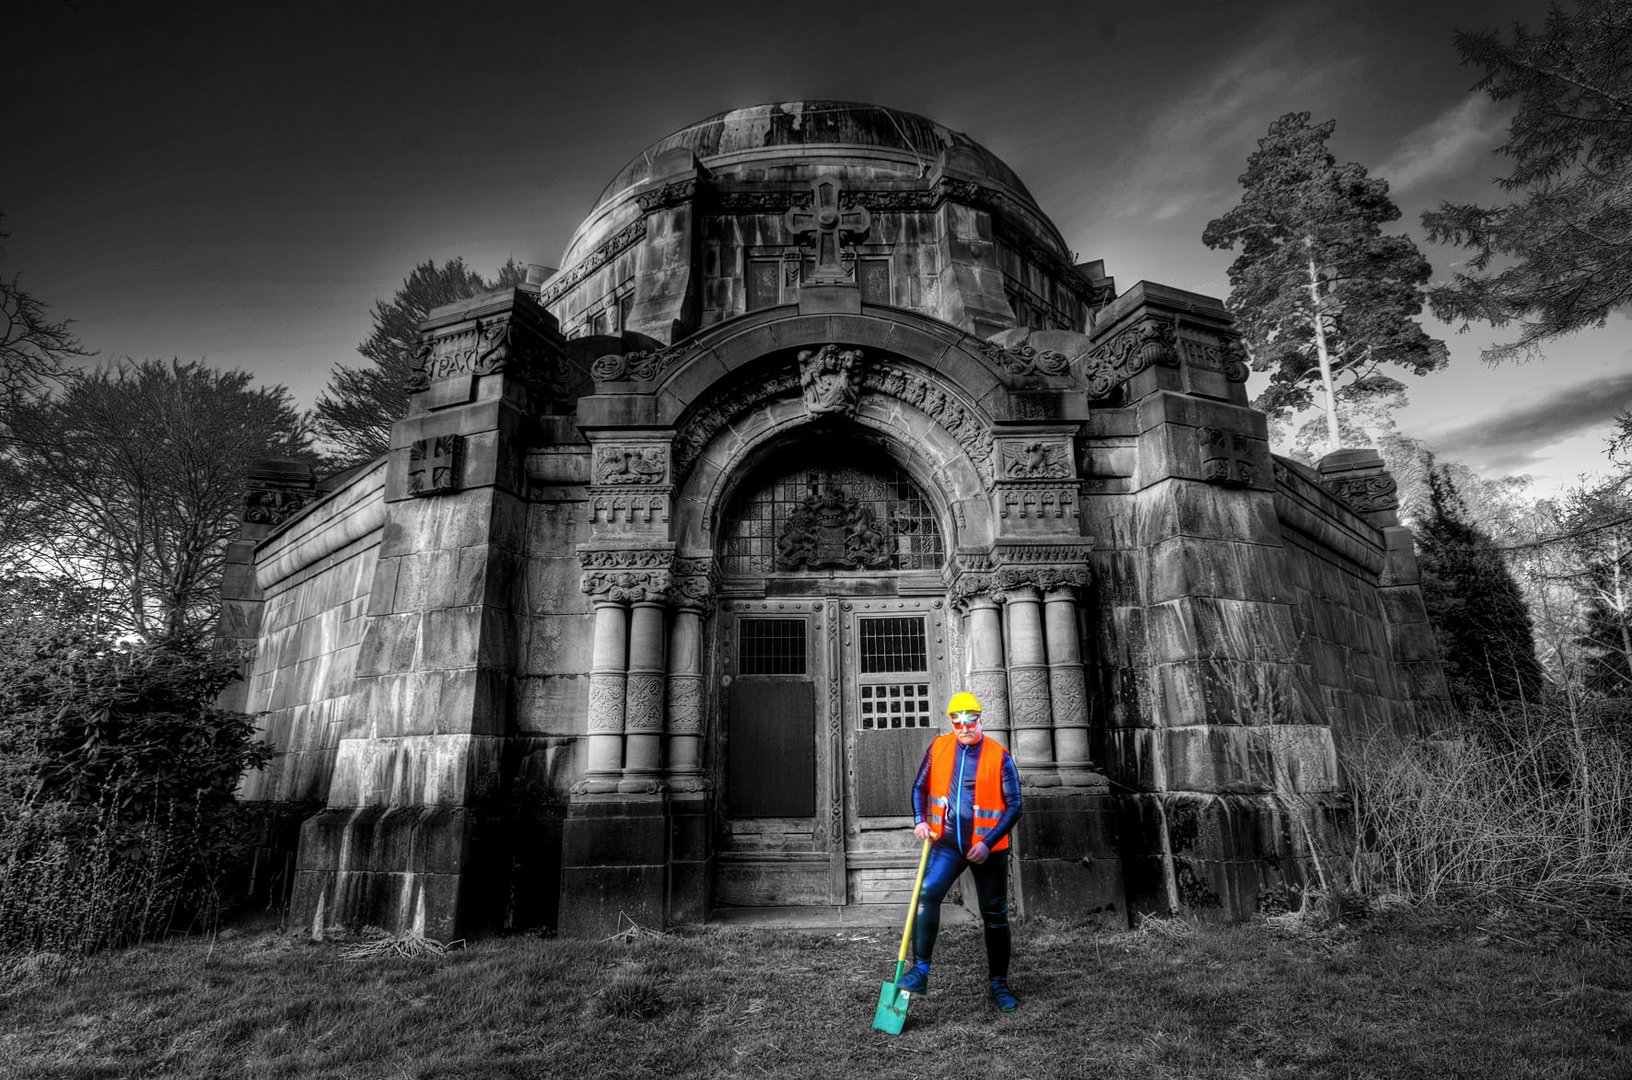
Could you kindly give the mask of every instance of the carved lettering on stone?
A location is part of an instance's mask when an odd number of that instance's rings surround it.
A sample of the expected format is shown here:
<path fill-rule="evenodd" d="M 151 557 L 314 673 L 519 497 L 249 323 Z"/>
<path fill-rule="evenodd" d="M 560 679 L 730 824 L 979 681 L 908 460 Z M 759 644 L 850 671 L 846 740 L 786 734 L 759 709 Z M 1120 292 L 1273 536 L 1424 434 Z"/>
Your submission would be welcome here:
<path fill-rule="evenodd" d="M 611 260 L 645 236 L 647 229 L 645 218 L 641 217 L 615 234 L 574 266 L 557 275 L 539 294 L 539 303 L 546 306 L 553 303 L 590 275 L 603 267 Z"/>
<path fill-rule="evenodd" d="M 596 448 L 595 483 L 610 485 L 646 485 L 663 483 L 666 471 L 667 449 L 661 446 L 613 446 Z"/>
<path fill-rule="evenodd" d="M 860 394 L 862 351 L 858 349 L 841 349 L 838 345 L 828 344 L 816 350 L 801 350 L 797 356 L 800 372 L 800 383 L 807 411 L 812 414 L 836 414 L 849 417 L 854 415 Z"/>
<path fill-rule="evenodd" d="M 458 491 L 462 483 L 464 437 L 457 433 L 426 439 L 417 440 L 410 445 L 407 485 L 409 493 L 416 496 L 429 496 Z"/>

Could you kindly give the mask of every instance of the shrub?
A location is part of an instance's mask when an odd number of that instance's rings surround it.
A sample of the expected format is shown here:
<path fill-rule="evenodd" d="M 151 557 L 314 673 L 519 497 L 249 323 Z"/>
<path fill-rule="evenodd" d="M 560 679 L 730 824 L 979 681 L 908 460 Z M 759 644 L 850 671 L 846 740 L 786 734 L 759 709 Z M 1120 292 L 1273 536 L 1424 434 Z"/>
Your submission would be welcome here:
<path fill-rule="evenodd" d="M 1632 896 L 1632 745 L 1622 735 L 1626 725 L 1561 702 L 1544 707 L 1469 714 L 1439 740 L 1414 744 L 1373 742 L 1347 762 L 1360 836 L 1358 860 L 1369 869 L 1371 886 L 1427 900 L 1477 895 L 1488 900 L 1545 905 L 1582 915 L 1601 909 L 1605 900 Z"/>
<path fill-rule="evenodd" d="M 214 707 L 215 696 L 237 674 L 237 662 L 193 637 L 116 647 L 69 628 L 0 624 L 0 814 L 0 948 L 82 952 L 142 940 L 212 919 L 220 904 L 222 884 L 238 863 L 247 839 L 245 818 L 233 794 L 240 774 L 269 760 L 272 748 L 252 741 L 253 718 Z"/>

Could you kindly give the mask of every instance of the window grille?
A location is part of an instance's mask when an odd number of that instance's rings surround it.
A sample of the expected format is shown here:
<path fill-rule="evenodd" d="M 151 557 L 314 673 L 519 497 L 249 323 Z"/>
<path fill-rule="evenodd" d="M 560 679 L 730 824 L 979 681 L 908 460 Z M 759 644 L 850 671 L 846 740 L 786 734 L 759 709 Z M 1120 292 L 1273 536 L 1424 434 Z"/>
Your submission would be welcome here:
<path fill-rule="evenodd" d="M 863 618 L 858 620 L 858 637 L 860 666 L 859 705 L 859 726 L 865 730 L 875 730 L 932 727 L 934 722 L 927 671 L 927 640 L 923 616 Z M 909 673 L 919 677 L 906 681 L 877 679 L 879 675 L 900 675 Z"/>
<path fill-rule="evenodd" d="M 806 643 L 805 622 L 801 619 L 745 618 L 738 623 L 738 674 L 743 675 L 806 675 Z"/>
<path fill-rule="evenodd" d="M 883 533 L 888 570 L 938 569 L 944 561 L 944 547 L 932 508 L 903 469 L 878 471 L 844 467 L 809 467 L 783 472 L 752 487 L 738 500 L 721 534 L 721 571 L 734 574 L 766 574 L 780 572 L 777 564 L 778 544 L 787 534 L 794 515 L 801 511 L 807 497 L 833 489 L 841 491 L 846 499 L 853 499 Z M 821 449 L 812 447 L 805 456 L 820 456 Z"/>

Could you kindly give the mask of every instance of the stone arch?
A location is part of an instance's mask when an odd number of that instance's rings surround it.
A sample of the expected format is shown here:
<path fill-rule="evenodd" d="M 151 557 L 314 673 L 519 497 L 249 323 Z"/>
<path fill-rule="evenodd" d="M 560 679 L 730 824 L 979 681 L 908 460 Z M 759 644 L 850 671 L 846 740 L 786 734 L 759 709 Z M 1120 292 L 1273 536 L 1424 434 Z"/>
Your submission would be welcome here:
<path fill-rule="evenodd" d="M 795 383 L 787 387 L 772 379 L 757 385 L 769 397 L 737 411 L 712 431 L 693 455 L 680 442 L 687 430 L 682 424 L 675 455 L 684 475 L 675 497 L 671 535 L 681 556 L 708 557 L 713 551 L 715 530 L 738 487 L 760 461 L 793 438 L 827 432 L 848 433 L 873 443 L 909 474 L 934 507 L 948 553 L 960 548 L 986 549 L 997 536 L 989 496 L 992 480 L 990 420 L 979 413 L 958 389 L 928 369 L 893 356 L 872 361 L 854 414 L 844 419 L 810 415 Z M 880 383 L 912 383 L 920 404 L 888 393 Z M 955 415 L 961 422 L 949 429 L 944 419 Z M 699 405 L 710 407 L 707 397 Z"/>

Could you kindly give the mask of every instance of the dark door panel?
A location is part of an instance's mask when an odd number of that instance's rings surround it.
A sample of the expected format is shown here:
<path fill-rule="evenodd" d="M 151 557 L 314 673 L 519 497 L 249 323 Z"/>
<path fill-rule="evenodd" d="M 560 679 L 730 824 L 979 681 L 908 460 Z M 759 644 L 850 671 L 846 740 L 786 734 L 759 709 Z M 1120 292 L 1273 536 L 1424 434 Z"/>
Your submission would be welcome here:
<path fill-rule="evenodd" d="M 813 685 L 808 681 L 738 678 L 730 688 L 726 790 L 726 812 L 734 818 L 815 816 L 816 806 L 815 715 Z"/>
<path fill-rule="evenodd" d="M 858 732 L 857 739 L 856 770 L 857 790 L 857 811 L 862 817 L 908 815 L 912 813 L 910 788 L 926 750 L 937 732 L 928 728 L 906 728 L 887 730 Z"/>

